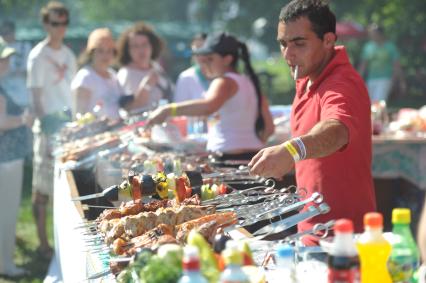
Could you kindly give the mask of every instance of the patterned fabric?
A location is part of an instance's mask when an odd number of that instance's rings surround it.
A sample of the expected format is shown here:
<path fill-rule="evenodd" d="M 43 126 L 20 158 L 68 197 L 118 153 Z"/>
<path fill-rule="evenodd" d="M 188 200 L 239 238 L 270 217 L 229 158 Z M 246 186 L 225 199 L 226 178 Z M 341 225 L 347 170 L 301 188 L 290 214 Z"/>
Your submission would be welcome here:
<path fill-rule="evenodd" d="M 409 181 L 422 190 L 426 190 L 426 142 L 397 142 L 389 140 L 387 141 L 374 142 L 373 153 L 373 161 L 372 166 L 373 176 L 377 178 L 396 178 L 400 177 Z"/>

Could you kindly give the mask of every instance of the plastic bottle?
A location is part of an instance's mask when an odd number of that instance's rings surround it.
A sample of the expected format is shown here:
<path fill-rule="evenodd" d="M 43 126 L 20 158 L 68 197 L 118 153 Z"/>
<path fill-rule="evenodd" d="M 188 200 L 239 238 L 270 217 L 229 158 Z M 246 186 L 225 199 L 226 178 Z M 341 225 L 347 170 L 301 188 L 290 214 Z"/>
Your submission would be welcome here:
<path fill-rule="evenodd" d="M 200 263 L 198 251 L 197 247 L 191 246 L 186 246 L 184 250 L 183 261 L 183 274 L 179 281 L 177 282 L 182 283 L 208 283 L 204 276 L 200 273 Z"/>
<path fill-rule="evenodd" d="M 391 275 L 393 282 L 416 282 L 413 278 L 414 273 L 419 265 L 419 251 L 410 229 L 411 215 L 410 210 L 406 208 L 395 208 L 392 212 L 393 233 L 396 237 L 396 242 L 392 246 L 392 252 L 388 264 L 389 271 Z"/>
<path fill-rule="evenodd" d="M 391 245 L 383 236 L 382 230 L 383 228 L 383 218 L 380 213 L 372 212 L 364 215 L 364 223 L 365 231 L 360 236 L 356 244 L 361 262 L 361 283 L 391 283 L 392 281 L 387 268 L 387 262 L 391 252 Z"/>
<path fill-rule="evenodd" d="M 333 240 L 332 248 L 328 256 L 328 283 L 359 283 L 360 281 L 359 259 L 353 238 L 353 222 L 348 219 L 338 219 L 334 226 L 335 236 Z"/>
<path fill-rule="evenodd" d="M 289 283 L 296 282 L 295 273 L 295 267 L 294 260 L 295 254 L 294 247 L 288 244 L 284 244 L 277 247 L 275 256 L 276 264 L 277 269 L 273 278 L 277 281 L 270 280 L 276 282 L 287 282 Z"/>
<path fill-rule="evenodd" d="M 239 249 L 237 241 L 230 240 L 226 242 L 226 249 L 222 252 L 222 256 L 224 260 L 225 264 L 225 270 L 221 274 L 219 282 L 222 283 L 249 283 L 249 279 L 243 271 L 241 267 L 243 263 L 243 255 Z"/>

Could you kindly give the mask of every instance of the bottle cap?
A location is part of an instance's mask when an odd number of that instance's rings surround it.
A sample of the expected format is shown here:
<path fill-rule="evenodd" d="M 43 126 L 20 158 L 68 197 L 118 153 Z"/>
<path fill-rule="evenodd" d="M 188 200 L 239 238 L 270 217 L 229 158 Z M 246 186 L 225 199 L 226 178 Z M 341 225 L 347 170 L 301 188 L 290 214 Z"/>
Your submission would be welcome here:
<path fill-rule="evenodd" d="M 279 245 L 277 248 L 276 253 L 278 257 L 294 257 L 294 250 L 293 246 L 292 246 L 288 244 L 282 244 L 284 245 Z"/>
<path fill-rule="evenodd" d="M 365 227 L 374 228 L 382 228 L 383 226 L 383 217 L 381 213 L 375 212 L 369 212 L 364 215 L 364 225 Z"/>
<path fill-rule="evenodd" d="M 409 224 L 411 221 L 411 213 L 410 209 L 406 208 L 394 208 L 392 212 L 392 223 L 395 224 Z"/>
<path fill-rule="evenodd" d="M 334 229 L 336 233 L 353 233 L 354 229 L 352 220 L 343 218 L 338 220 L 337 220 L 334 225 Z"/>
<path fill-rule="evenodd" d="M 243 256 L 242 252 L 238 249 L 238 244 L 237 242 L 232 240 L 228 240 L 226 243 L 226 248 L 222 253 L 223 258 L 226 265 L 233 264 L 238 265 L 242 265 L 243 263 Z"/>
<path fill-rule="evenodd" d="M 194 246 L 189 245 L 184 248 L 184 253 L 183 257 L 182 266 L 184 270 L 198 270 L 200 269 L 200 265 L 198 248 Z"/>

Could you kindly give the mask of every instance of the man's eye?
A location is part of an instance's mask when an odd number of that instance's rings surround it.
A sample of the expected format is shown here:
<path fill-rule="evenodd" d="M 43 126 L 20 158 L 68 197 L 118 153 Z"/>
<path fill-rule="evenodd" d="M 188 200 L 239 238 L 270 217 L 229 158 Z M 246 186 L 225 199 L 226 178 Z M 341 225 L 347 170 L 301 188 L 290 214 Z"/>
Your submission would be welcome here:
<path fill-rule="evenodd" d="M 295 42 L 295 46 L 300 47 L 304 46 L 305 45 L 304 42 Z"/>

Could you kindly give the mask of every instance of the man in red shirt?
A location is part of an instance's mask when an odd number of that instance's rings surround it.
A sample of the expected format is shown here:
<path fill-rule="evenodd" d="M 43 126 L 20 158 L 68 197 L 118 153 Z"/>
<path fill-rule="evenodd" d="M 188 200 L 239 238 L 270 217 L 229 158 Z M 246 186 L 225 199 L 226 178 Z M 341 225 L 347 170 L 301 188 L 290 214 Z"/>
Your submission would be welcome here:
<path fill-rule="evenodd" d="M 296 80 L 296 95 L 292 106 L 291 127 L 293 139 L 279 145 L 263 149 L 249 163 L 252 174 L 268 177 L 280 178 L 295 167 L 297 185 L 307 189 L 309 193 L 321 192 L 332 210 L 328 213 L 299 224 L 299 231 L 309 230 L 316 223 L 327 221 L 331 219 L 348 218 L 354 221 L 355 231 L 360 233 L 363 229 L 362 216 L 367 212 L 375 210 L 375 197 L 371 172 L 372 147 L 371 141 L 370 101 L 364 82 L 350 63 L 344 46 L 335 46 L 336 36 L 335 32 L 336 20 L 328 5 L 316 0 L 294 0 L 283 8 L 280 15 L 278 27 L 278 39 L 283 57 L 291 69 L 292 74 Z M 305 240 L 306 245 L 313 243 Z"/>

